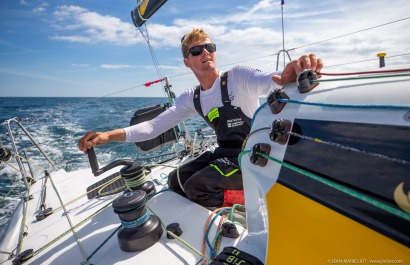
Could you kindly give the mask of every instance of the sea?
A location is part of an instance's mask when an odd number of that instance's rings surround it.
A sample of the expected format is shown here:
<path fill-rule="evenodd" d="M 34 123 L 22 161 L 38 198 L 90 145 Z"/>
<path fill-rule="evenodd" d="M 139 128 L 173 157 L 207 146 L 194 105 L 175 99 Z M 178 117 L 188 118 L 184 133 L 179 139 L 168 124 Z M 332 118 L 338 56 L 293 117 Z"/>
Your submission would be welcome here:
<path fill-rule="evenodd" d="M 68 172 L 84 168 L 90 168 L 87 156 L 78 149 L 77 142 L 87 131 L 104 131 L 129 126 L 131 118 L 137 110 L 159 104 L 163 105 L 168 102 L 167 98 L 146 98 L 136 97 L 132 98 L 116 97 L 90 98 L 71 97 L 0 97 L 0 142 L 2 147 L 14 151 L 5 122 L 13 118 L 17 118 L 31 136 L 60 169 L 64 169 Z M 0 162 L 0 240 L 2 239 L 14 210 L 25 193 L 25 188 L 20 170 L 13 155 L 8 162 Z M 170 147 L 157 151 L 153 155 L 139 152 L 134 143 L 109 143 L 96 149 L 97 156 L 100 164 L 106 164 L 114 160 L 122 158 L 139 159 L 149 156 L 165 154 L 171 152 Z M 24 155 L 21 150 L 25 149 L 29 160 L 37 166 L 31 166 L 35 177 L 43 176 L 44 169 L 52 171 L 52 167 L 44 161 L 40 152 L 33 148 L 31 142 L 17 123 L 10 121 L 10 127 L 20 155 Z M 192 137 L 195 130 L 206 126 L 205 122 L 196 114 L 185 123 Z M 25 165 L 27 172 L 29 172 L 27 165 Z"/>

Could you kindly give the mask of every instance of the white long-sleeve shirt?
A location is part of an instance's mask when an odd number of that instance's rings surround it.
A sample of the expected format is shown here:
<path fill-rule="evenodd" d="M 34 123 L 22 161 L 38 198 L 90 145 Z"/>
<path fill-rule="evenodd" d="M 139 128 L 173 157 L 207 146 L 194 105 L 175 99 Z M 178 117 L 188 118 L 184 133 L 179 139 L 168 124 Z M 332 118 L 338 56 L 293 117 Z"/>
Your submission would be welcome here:
<path fill-rule="evenodd" d="M 259 106 L 259 97 L 267 94 L 277 86 L 272 80 L 272 75 L 280 75 L 280 72 L 263 72 L 249 68 L 238 66 L 228 70 L 228 93 L 231 100 L 231 105 L 240 107 L 245 115 L 251 118 L 256 110 Z M 193 99 L 195 87 L 184 91 L 176 100 L 175 104 L 155 118 L 135 125 L 124 128 L 126 135 L 126 142 L 139 142 L 151 139 L 157 136 L 181 122 L 198 113 L 195 109 Z M 221 71 L 218 77 L 213 84 L 211 88 L 200 92 L 200 99 L 202 110 L 205 115 L 215 108 L 223 107 L 220 86 L 220 80 L 222 73 Z"/>

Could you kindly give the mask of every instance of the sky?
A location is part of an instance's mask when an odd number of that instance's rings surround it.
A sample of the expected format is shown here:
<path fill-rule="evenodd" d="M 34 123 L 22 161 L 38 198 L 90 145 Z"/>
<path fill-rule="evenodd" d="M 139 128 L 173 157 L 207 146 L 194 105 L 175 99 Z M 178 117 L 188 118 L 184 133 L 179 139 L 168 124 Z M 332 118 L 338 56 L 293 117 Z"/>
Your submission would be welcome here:
<path fill-rule="evenodd" d="M 195 77 L 184 65 L 180 50 L 180 38 L 197 26 L 204 28 L 217 46 L 217 58 L 218 68 L 224 71 L 236 65 L 243 65 L 266 71 L 276 70 L 277 54 L 282 48 L 282 10 L 285 31 L 285 46 L 293 60 L 304 54 L 314 53 L 324 61 L 325 67 L 322 72 L 342 72 L 378 68 L 377 52 L 387 52 L 386 63 L 387 67 L 409 66 L 410 54 L 410 0 L 344 0 L 285 0 L 283 10 L 280 1 L 266 0 L 224 0 L 220 1 L 174 0 L 168 1 L 148 19 L 142 27 L 137 28 L 133 25 L 130 14 L 137 4 L 137 0 L 0 0 L 0 97 L 152 97 L 165 96 L 161 84 L 146 87 L 142 84 L 167 76 L 176 95 L 198 83 Z M 279 70 L 284 66 L 283 57 L 281 53 L 279 64 Z"/>

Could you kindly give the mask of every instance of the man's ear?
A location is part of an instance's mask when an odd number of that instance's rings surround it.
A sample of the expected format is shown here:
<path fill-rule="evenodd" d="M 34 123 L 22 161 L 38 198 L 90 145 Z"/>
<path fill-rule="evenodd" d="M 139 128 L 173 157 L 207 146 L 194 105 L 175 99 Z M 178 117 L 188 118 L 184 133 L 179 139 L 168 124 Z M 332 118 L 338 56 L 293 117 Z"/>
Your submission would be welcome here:
<path fill-rule="evenodd" d="M 190 61 L 186 58 L 184 58 L 184 63 L 186 67 L 190 67 Z"/>

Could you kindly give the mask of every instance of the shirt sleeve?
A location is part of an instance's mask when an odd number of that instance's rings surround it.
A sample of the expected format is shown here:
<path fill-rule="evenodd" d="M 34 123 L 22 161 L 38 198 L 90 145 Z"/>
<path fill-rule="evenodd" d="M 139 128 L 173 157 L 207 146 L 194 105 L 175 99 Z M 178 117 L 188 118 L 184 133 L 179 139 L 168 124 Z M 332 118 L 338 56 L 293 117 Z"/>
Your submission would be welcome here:
<path fill-rule="evenodd" d="M 166 110 L 155 118 L 151 120 L 147 121 L 124 128 L 126 135 L 126 142 L 139 142 L 148 140 L 154 138 L 162 133 L 175 126 L 179 123 L 183 121 L 197 113 L 195 112 L 189 111 L 189 105 L 187 105 L 189 98 L 189 94 L 185 92 L 176 100 L 175 104 Z"/>
<path fill-rule="evenodd" d="M 233 69 L 233 79 L 236 85 L 242 87 L 246 91 L 248 95 L 258 97 L 267 95 L 268 93 L 279 86 L 272 80 L 272 75 L 280 75 L 282 71 L 268 72 L 263 72 L 259 70 L 245 67 L 238 66 Z"/>

